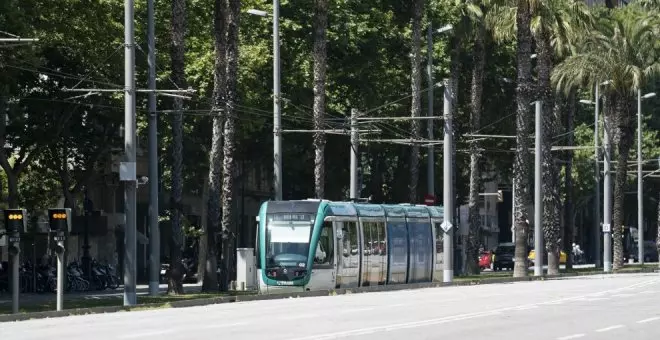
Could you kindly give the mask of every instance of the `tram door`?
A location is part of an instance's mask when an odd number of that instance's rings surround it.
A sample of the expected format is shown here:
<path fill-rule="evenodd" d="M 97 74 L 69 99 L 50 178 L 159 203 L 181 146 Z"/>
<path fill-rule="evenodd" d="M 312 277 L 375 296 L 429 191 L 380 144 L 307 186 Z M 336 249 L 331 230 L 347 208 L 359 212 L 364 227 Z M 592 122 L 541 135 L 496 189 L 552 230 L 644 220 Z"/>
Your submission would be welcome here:
<path fill-rule="evenodd" d="M 361 250 L 360 245 L 360 236 L 357 221 L 346 221 L 342 222 L 335 222 L 336 233 L 337 237 L 337 280 L 336 278 L 337 288 L 349 288 L 358 287 L 360 275 Z"/>

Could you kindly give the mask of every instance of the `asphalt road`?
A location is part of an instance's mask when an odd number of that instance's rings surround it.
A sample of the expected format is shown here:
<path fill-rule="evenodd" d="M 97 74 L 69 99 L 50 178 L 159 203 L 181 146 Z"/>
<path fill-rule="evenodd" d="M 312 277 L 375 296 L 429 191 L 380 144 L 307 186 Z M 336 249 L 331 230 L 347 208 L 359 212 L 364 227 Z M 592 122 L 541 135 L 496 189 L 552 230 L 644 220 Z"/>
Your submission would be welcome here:
<path fill-rule="evenodd" d="M 260 301 L 189 308 L 143 311 L 37 320 L 0 324 L 0 333 L 3 339 L 159 339 L 190 339 L 219 338 L 238 340 L 256 339 L 289 340 L 362 339 L 489 339 L 551 339 L 556 340 L 583 339 L 632 339 L 639 340 L 660 338 L 660 274 L 627 274 L 506 284 L 439 288 L 295 299 Z"/>

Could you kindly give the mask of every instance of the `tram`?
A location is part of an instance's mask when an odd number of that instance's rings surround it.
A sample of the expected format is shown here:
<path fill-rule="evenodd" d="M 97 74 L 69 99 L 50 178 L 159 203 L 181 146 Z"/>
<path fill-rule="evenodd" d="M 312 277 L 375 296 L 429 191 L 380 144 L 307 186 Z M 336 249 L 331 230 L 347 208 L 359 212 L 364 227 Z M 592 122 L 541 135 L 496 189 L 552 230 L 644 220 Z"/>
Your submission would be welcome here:
<path fill-rule="evenodd" d="M 266 201 L 261 206 L 258 218 L 256 250 L 257 281 L 260 293 L 288 292 L 423 282 L 433 281 L 438 251 L 441 247 L 443 231 L 439 228 L 443 220 L 443 208 L 439 206 L 426 206 L 405 204 L 395 205 L 370 204 L 321 200 L 299 200 L 295 201 Z"/>

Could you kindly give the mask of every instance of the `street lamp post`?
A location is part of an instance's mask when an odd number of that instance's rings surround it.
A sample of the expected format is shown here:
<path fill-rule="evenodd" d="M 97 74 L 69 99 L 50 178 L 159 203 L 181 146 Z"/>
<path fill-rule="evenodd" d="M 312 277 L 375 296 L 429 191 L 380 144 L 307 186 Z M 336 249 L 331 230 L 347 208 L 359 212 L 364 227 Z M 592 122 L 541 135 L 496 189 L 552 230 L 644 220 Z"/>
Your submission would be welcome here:
<path fill-rule="evenodd" d="M 644 242 L 643 203 L 643 186 L 642 163 L 642 117 L 641 104 L 643 99 L 654 97 L 657 94 L 653 92 L 643 95 L 642 96 L 641 89 L 637 91 L 638 97 L 637 103 L 638 109 L 638 124 L 637 157 L 638 175 L 637 173 L 638 181 L 637 195 L 638 205 L 638 260 L 640 264 L 644 263 Z"/>
<path fill-rule="evenodd" d="M 273 11 L 272 15 L 273 21 L 273 116 L 273 156 L 274 168 L 273 185 L 275 193 L 275 200 L 282 200 L 282 141 L 281 133 L 280 82 L 280 52 L 279 19 L 279 0 L 273 0 Z M 253 9 L 246 11 L 250 14 L 266 17 L 268 13 L 264 11 Z"/>

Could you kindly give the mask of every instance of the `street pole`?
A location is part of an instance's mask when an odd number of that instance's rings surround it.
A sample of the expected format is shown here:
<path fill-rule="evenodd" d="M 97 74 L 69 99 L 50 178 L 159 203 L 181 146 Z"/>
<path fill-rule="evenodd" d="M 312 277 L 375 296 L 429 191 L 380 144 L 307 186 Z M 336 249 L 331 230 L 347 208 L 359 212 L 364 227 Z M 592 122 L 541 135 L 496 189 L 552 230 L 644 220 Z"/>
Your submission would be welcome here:
<path fill-rule="evenodd" d="M 600 101 L 599 90 L 600 84 L 595 84 L 595 109 L 594 130 L 595 176 L 595 191 L 594 218 L 594 259 L 595 267 L 598 268 L 601 266 L 600 227 L 601 220 L 600 211 L 600 169 L 599 130 L 599 113 Z"/>
<path fill-rule="evenodd" d="M 428 65 L 427 69 L 428 77 L 428 117 L 434 117 L 434 91 L 433 68 L 433 46 L 432 39 L 433 32 L 431 23 L 429 23 L 427 33 L 427 55 Z M 434 177 L 435 173 L 434 148 L 433 144 L 429 144 L 427 151 L 427 193 L 435 198 L 435 188 Z M 433 120 L 429 119 L 427 123 L 428 140 L 433 140 Z"/>
<path fill-rule="evenodd" d="M 535 175 L 534 179 L 535 183 L 535 201 L 534 205 L 535 207 L 534 228 L 535 248 L 534 271 L 534 276 L 543 276 L 543 261 L 544 257 L 543 244 L 542 221 L 543 203 L 542 180 L 542 156 L 541 147 L 543 142 L 542 133 L 542 101 L 538 100 L 535 104 Z"/>
<path fill-rule="evenodd" d="M 515 177 L 512 171 L 512 223 L 511 227 L 512 235 L 512 243 L 516 244 L 515 243 L 516 241 L 515 224 L 515 216 L 516 210 L 515 201 L 514 196 L 515 198 Z"/>
<path fill-rule="evenodd" d="M 611 272 L 612 266 L 611 241 L 612 243 L 611 234 L 611 184 L 610 163 L 611 159 L 610 150 L 610 130 L 609 125 L 606 119 L 603 119 L 604 123 L 604 139 L 603 143 L 604 157 L 604 179 L 603 184 L 604 188 L 603 209 L 603 246 L 604 272 Z"/>
<path fill-rule="evenodd" d="M 274 126 L 273 130 L 274 140 L 274 179 L 275 200 L 282 200 L 283 196 L 282 191 L 282 148 L 280 99 L 280 53 L 279 30 L 279 0 L 273 0 L 273 82 L 274 80 L 273 86 L 274 96 L 273 101 L 274 109 Z"/>
<path fill-rule="evenodd" d="M 65 270 L 64 265 L 63 252 L 57 254 L 57 290 L 56 305 L 57 311 L 63 311 L 63 294 L 65 287 L 65 283 L 64 272 Z M 64 249 L 64 242 L 58 239 L 58 246 L 60 249 Z M 62 237 L 65 234 L 62 232 L 58 232 L 58 236 Z"/>
<path fill-rule="evenodd" d="M 17 250 L 16 253 L 11 256 L 12 270 L 12 312 L 15 314 L 19 313 L 19 296 L 20 288 L 19 284 L 20 280 L 19 268 L 20 250 L 20 242 L 15 242 L 14 245 Z M 20 239 L 20 234 L 16 231 L 13 235 L 15 239 Z"/>
<path fill-rule="evenodd" d="M 357 110 L 353 108 L 351 111 L 350 125 L 351 131 L 350 139 L 351 143 L 350 158 L 350 195 L 349 199 L 353 200 L 359 198 L 358 189 L 358 150 L 359 146 L 357 124 Z"/>
<path fill-rule="evenodd" d="M 453 282 L 453 238 L 454 230 L 453 225 L 455 212 L 454 211 L 453 176 L 453 136 L 452 107 L 454 96 L 452 92 L 453 87 L 451 83 L 451 79 L 444 79 L 444 86 L 443 107 L 444 129 L 443 160 L 443 195 L 444 215 L 443 230 L 445 230 L 445 235 L 443 241 L 443 251 L 444 255 L 443 264 L 443 282 Z"/>
<path fill-rule="evenodd" d="M 134 0 L 125 0 L 125 116 L 124 129 L 125 159 L 128 170 L 128 178 L 124 181 L 125 189 L 125 231 L 124 274 L 124 306 L 131 306 L 136 304 L 136 234 L 136 175 L 135 171 L 136 153 L 136 127 L 135 104 L 135 62 L 134 27 Z"/>
<path fill-rule="evenodd" d="M 150 248 L 149 269 L 149 294 L 154 296 L 159 294 L 160 249 L 159 216 L 159 197 L 158 188 L 159 182 L 158 177 L 157 122 L 158 118 L 156 108 L 156 70 L 155 47 L 154 0 L 148 0 L 147 4 L 148 8 L 148 61 L 149 71 L 148 88 L 151 90 L 148 97 L 149 113 L 148 127 L 149 171 L 149 239 Z"/>
<path fill-rule="evenodd" d="M 638 258 L 639 264 L 644 264 L 644 240 L 643 205 L 643 186 L 642 163 L 642 115 L 641 106 L 642 98 L 641 89 L 638 89 L 637 93 L 638 115 L 638 120 L 637 161 L 638 173 L 637 175 L 638 179 L 637 183 L 638 217 Z"/>

